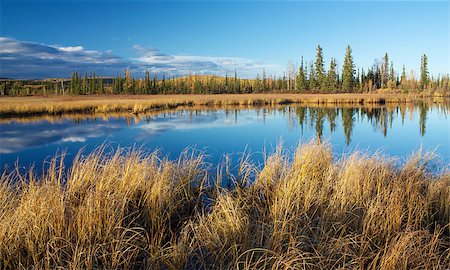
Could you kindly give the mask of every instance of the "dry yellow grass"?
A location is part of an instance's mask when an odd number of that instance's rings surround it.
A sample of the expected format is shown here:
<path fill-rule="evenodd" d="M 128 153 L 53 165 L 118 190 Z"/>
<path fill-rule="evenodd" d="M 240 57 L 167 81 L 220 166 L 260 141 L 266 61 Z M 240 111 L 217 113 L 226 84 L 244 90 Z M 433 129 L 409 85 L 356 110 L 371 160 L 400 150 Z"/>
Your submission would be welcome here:
<path fill-rule="evenodd" d="M 398 104 L 409 103 L 421 98 L 421 96 L 396 94 L 237 94 L 235 95 L 228 94 L 224 95 L 165 95 L 143 96 L 71 96 L 31 97 L 0 97 L 0 117 L 27 115 L 51 115 L 89 113 L 115 113 L 119 112 L 140 113 L 163 109 L 171 109 L 183 106 L 241 106 L 270 105 L 294 103 L 309 104 Z M 433 100 L 438 101 L 442 101 L 443 97 L 434 97 Z"/>
<path fill-rule="evenodd" d="M 264 167 L 260 170 L 244 161 L 241 165 L 232 190 L 212 184 L 207 180 L 221 181 L 221 174 L 210 175 L 209 165 L 199 156 L 185 152 L 177 162 L 159 158 L 157 153 L 146 154 L 132 149 L 121 149 L 107 155 L 104 147 L 87 156 L 79 156 L 67 172 L 61 169 L 59 158 L 55 158 L 47 173 L 38 179 L 31 174 L 23 175 L 16 172 L 2 174 L 0 184 L 0 268 L 13 269 L 98 269 L 136 268 L 149 269 L 256 269 L 446 269 L 450 264 L 450 175 L 447 169 L 440 173 L 427 173 L 426 164 L 433 157 L 419 153 L 401 166 L 394 160 L 375 155 L 371 156 L 357 152 L 337 160 L 333 159 L 329 145 L 312 142 L 298 148 L 293 158 L 284 155 L 282 148 L 266 159 Z"/>
<path fill-rule="evenodd" d="M 292 106 L 295 108 L 319 108 L 323 109 L 328 108 L 332 109 L 339 108 L 348 108 L 369 110 L 376 109 L 385 109 L 389 112 L 393 111 L 399 108 L 404 111 L 409 110 L 414 107 L 414 103 L 400 104 L 370 104 L 366 105 L 360 104 L 332 104 L 324 103 L 326 104 L 308 103 L 310 104 L 272 105 L 261 106 L 245 105 L 216 105 L 212 106 L 204 105 L 180 106 L 173 109 L 157 109 L 136 114 L 131 113 L 126 111 L 116 112 L 79 113 L 47 114 L 36 114 L 32 115 L 28 114 L 20 115 L 9 115 L 4 117 L 0 117 L 0 123 L 8 123 L 12 122 L 23 123 L 28 123 L 44 121 L 51 123 L 57 123 L 67 119 L 78 121 L 93 119 L 101 119 L 106 121 L 111 118 L 124 118 L 130 122 L 138 123 L 143 121 L 147 121 L 150 117 L 159 115 L 163 113 L 175 113 L 184 111 L 193 112 L 199 110 L 227 110 L 231 111 L 236 110 L 250 110 L 263 108 L 268 110 L 268 111 L 281 109 L 287 106 Z M 450 107 L 450 103 L 442 103 L 434 104 L 429 100 L 426 101 L 428 107 L 434 106 L 446 110 Z"/>

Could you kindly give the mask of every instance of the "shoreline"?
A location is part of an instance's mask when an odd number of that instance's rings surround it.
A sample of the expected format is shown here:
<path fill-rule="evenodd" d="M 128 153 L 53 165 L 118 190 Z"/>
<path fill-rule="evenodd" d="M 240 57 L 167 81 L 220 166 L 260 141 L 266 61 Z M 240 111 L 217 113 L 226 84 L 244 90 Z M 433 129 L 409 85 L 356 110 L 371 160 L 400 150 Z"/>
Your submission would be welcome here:
<path fill-rule="evenodd" d="M 207 95 L 107 95 L 73 96 L 58 96 L 0 97 L 0 118 L 6 118 L 22 116 L 59 115 L 70 114 L 123 113 L 137 114 L 168 109 L 174 109 L 182 107 L 207 106 L 223 107 L 230 106 L 252 106 L 297 104 L 312 105 L 383 105 L 387 104 L 396 105 L 412 103 L 421 100 L 425 100 L 435 103 L 441 103 L 446 101 L 448 97 L 442 96 L 425 96 L 417 94 L 363 94 L 344 93 L 340 94 L 229 94 Z"/>

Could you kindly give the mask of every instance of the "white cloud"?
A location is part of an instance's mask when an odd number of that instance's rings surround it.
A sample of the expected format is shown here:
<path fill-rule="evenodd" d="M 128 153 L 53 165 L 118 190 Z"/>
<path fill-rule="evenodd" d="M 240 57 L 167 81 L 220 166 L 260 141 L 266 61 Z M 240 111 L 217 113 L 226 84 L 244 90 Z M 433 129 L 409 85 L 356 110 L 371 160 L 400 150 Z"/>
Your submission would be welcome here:
<path fill-rule="evenodd" d="M 102 76 L 114 76 L 128 67 L 136 77 L 141 77 L 147 69 L 159 76 L 163 74 L 168 75 L 180 76 L 190 74 L 212 74 L 219 75 L 232 74 L 236 68 L 239 76 L 253 76 L 264 68 L 269 71 L 277 68 L 277 66 L 245 58 L 212 56 L 184 55 L 171 55 L 154 48 L 148 48 L 138 45 L 132 47 L 137 54 L 136 58 L 127 59 L 114 55 L 109 51 L 86 50 L 83 46 L 69 46 L 49 45 L 3 37 L 0 37 L 0 77 L 17 78 L 24 78 L 69 77 L 74 70 L 83 73 L 90 73 L 94 72 Z"/>
<path fill-rule="evenodd" d="M 54 123 L 50 125 L 45 120 L 32 125 L 5 125 L 2 130 L 2 137 L 0 141 L 0 154 L 15 153 L 28 148 L 37 147 L 41 147 L 45 145 L 73 142 L 86 143 L 89 138 L 105 137 L 105 136 L 113 134 L 122 127 L 116 120 L 111 121 L 102 121 L 92 125 L 88 122 L 82 122 L 76 125 L 70 122 Z M 70 137 L 66 135 L 71 134 Z M 22 134 L 28 134 L 25 136 Z"/>
<path fill-rule="evenodd" d="M 263 68 L 270 69 L 274 69 L 278 67 L 272 64 L 268 64 L 263 62 L 244 58 L 232 57 L 206 56 L 190 55 L 170 55 L 163 53 L 157 49 L 153 48 L 145 48 L 139 45 L 134 45 L 133 49 L 138 53 L 139 57 L 132 59 L 147 65 L 153 71 L 163 73 L 182 75 L 191 73 L 210 74 L 215 74 L 220 75 L 229 74 L 237 70 L 240 75 L 253 75 L 257 72 L 260 72 Z"/>
<path fill-rule="evenodd" d="M 86 142 L 86 138 L 73 136 L 68 136 L 70 137 L 65 137 L 60 141 L 65 142 Z"/>
<path fill-rule="evenodd" d="M 110 53 L 92 50 L 86 50 L 81 46 L 64 46 L 50 45 L 18 40 L 10 38 L 0 37 L 0 76 L 14 78 L 35 78 L 58 77 L 69 77 L 73 71 L 78 71 L 82 73 L 89 73 L 94 72 L 105 75 L 113 75 L 127 67 L 133 65 L 130 61 L 114 55 Z"/>
<path fill-rule="evenodd" d="M 81 46 L 70 46 L 66 47 L 56 47 L 59 49 L 66 52 L 77 52 L 82 51 L 85 49 Z"/>

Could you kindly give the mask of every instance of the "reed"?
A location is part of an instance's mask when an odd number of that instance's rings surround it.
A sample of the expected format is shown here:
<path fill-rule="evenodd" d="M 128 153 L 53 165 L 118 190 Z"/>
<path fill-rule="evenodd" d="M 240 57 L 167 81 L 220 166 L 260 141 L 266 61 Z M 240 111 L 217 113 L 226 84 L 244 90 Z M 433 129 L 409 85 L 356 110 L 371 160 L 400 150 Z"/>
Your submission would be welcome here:
<path fill-rule="evenodd" d="M 174 161 L 163 158 L 157 153 L 146 153 L 138 149 L 118 149 L 113 151 L 106 145 L 87 155 L 79 155 L 70 168 L 63 168 L 63 155 L 55 157 L 46 173 L 38 177 L 31 173 L 21 174 L 18 170 L 1 174 L 0 189 L 0 268 L 9 269 L 95 269 L 99 268 L 178 269 L 256 269 L 447 269 L 450 262 L 450 174 L 447 167 L 440 172 L 429 172 L 427 164 L 435 158 L 429 154 L 418 152 L 405 163 L 380 155 L 355 152 L 338 159 L 333 158 L 331 146 L 325 143 L 312 142 L 299 146 L 292 157 L 281 148 L 266 158 L 263 168 L 259 169 L 243 159 L 238 172 L 230 177 L 234 181 L 232 189 L 218 185 L 228 171 L 215 174 L 202 155 L 188 150 Z"/>

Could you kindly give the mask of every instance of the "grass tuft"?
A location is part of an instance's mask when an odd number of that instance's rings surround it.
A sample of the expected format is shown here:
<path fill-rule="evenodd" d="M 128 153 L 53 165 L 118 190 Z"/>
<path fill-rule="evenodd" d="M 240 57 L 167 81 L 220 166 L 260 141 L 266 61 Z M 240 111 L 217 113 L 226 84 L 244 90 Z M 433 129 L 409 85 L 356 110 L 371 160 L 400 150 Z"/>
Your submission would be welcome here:
<path fill-rule="evenodd" d="M 216 268 L 243 269 L 447 269 L 450 262 L 450 173 L 445 169 L 440 172 L 428 172 L 428 164 L 436 158 L 426 153 L 416 153 L 405 164 L 380 155 L 357 152 L 334 160 L 330 144 L 313 142 L 299 146 L 292 158 L 280 148 L 274 154 L 266 158 L 263 168 L 258 169 L 243 158 L 236 175 L 229 175 L 231 170 L 225 167 L 226 176 L 234 181 L 232 190 L 222 187 L 211 180 L 221 183 L 223 172 L 214 177 L 202 154 L 186 151 L 175 162 L 163 158 L 157 153 L 146 153 L 134 148 L 124 148 L 113 151 L 104 146 L 87 155 L 78 155 L 70 169 L 63 169 L 63 155 L 53 159 L 47 172 L 38 177 L 30 173 L 23 175 L 18 170 L 0 175 L 0 269 L 52 269 L 56 268 L 79 269 L 156 269 L 212 269 Z"/>

